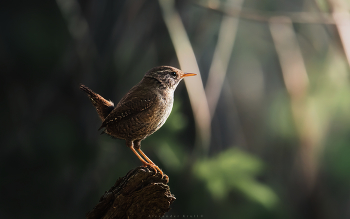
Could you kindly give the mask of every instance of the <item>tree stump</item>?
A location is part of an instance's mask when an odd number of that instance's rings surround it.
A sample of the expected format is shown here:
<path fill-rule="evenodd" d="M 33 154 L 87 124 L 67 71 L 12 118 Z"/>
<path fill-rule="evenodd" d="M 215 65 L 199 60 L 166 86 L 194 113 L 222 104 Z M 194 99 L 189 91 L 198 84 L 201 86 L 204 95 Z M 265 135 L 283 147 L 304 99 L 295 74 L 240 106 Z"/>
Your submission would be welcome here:
<path fill-rule="evenodd" d="M 170 210 L 170 205 L 176 198 L 171 193 L 165 177 L 162 178 L 160 173 L 155 174 L 153 170 L 146 167 L 139 167 L 130 171 L 123 177 L 118 179 L 115 184 L 101 197 L 98 204 L 86 215 L 87 219 L 98 219 L 131 218 L 161 218 L 164 214 Z"/>

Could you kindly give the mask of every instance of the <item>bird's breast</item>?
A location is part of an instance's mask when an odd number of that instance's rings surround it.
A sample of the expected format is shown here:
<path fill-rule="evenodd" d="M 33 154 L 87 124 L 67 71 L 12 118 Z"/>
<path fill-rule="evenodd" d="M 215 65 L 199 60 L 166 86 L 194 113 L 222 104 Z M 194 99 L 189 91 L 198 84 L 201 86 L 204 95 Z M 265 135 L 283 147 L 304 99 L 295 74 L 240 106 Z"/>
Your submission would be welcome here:
<path fill-rule="evenodd" d="M 159 103 L 152 112 L 153 114 L 153 121 L 151 126 L 152 132 L 152 133 L 158 130 L 166 121 L 170 114 L 172 110 L 173 104 L 173 100 L 172 96 L 161 96 L 159 99 Z"/>

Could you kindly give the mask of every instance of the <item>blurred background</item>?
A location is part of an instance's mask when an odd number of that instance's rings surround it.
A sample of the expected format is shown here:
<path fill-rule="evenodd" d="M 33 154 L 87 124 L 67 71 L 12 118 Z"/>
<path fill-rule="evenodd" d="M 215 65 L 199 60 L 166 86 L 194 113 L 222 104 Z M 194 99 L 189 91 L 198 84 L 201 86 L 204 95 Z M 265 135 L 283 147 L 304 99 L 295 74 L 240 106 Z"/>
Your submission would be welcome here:
<path fill-rule="evenodd" d="M 1 124 L 0 169 L 0 218 L 81 218 L 96 205 L 100 197 L 121 177 L 141 164 L 123 140 L 113 139 L 98 132 L 101 122 L 89 99 L 78 87 L 81 83 L 116 103 L 133 86 L 140 81 L 147 70 L 157 65 L 171 65 L 188 72 L 199 73 L 196 77 L 185 79 L 176 90 L 174 108 L 165 126 L 141 143 L 143 150 L 170 178 L 169 186 L 176 199 L 166 217 L 239 218 L 249 219 L 272 218 L 350 218 L 350 100 L 349 96 L 350 30 L 349 1 L 343 0 L 175 0 L 146 1 L 142 0 L 64 0 L 48 1 L 34 0 L 30 1 L 5 1 L 0 8 L 0 42 L 1 88 L 0 111 Z"/>

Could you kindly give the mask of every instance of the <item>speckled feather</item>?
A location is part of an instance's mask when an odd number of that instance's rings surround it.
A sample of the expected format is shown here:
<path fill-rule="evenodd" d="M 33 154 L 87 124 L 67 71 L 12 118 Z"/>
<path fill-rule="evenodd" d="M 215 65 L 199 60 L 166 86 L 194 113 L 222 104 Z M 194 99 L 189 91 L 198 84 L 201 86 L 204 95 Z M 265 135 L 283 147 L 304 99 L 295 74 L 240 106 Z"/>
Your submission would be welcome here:
<path fill-rule="evenodd" d="M 117 138 L 129 140 L 142 140 L 160 128 L 168 117 L 172 108 L 173 100 L 172 94 L 171 97 L 163 98 L 160 92 L 157 91 L 147 90 L 141 87 L 136 87 L 136 89 L 131 93 L 135 95 L 129 95 L 118 103 L 117 107 L 109 114 L 103 122 L 101 127 L 106 127 L 105 132 L 110 135 Z"/>
<path fill-rule="evenodd" d="M 196 75 L 192 73 L 184 73 L 180 70 L 176 68 L 168 66 L 160 66 L 152 69 L 147 72 L 141 81 L 128 92 L 120 101 L 115 108 L 112 102 L 106 100 L 82 84 L 80 88 L 87 93 L 103 122 L 100 128 L 105 128 L 103 132 L 117 138 L 126 140 L 126 144 L 135 154 L 145 166 L 149 166 L 157 172 L 158 170 L 164 177 L 162 170 L 149 159 L 141 150 L 141 141 L 159 129 L 165 122 L 170 114 L 173 106 L 174 92 L 179 82 L 185 77 Z"/>
<path fill-rule="evenodd" d="M 84 85 L 80 85 L 80 89 L 87 93 L 92 103 L 95 107 L 98 114 L 102 121 L 107 117 L 114 108 L 114 103 L 105 99 L 101 96 L 100 95 L 95 93 L 90 89 Z"/>
<path fill-rule="evenodd" d="M 147 72 L 142 80 L 129 91 L 120 101 L 115 108 L 111 108 L 113 103 L 104 99 L 99 95 L 94 93 L 89 89 L 82 85 L 81 89 L 87 92 L 99 115 L 103 122 L 100 128 L 105 128 L 104 132 L 114 137 L 127 140 L 127 145 L 136 141 L 139 142 L 159 129 L 164 123 L 170 114 L 173 104 L 174 92 L 179 82 L 181 81 L 183 72 L 176 68 L 168 66 L 160 66 L 152 69 Z M 172 75 L 172 73 L 176 73 L 176 75 Z"/>

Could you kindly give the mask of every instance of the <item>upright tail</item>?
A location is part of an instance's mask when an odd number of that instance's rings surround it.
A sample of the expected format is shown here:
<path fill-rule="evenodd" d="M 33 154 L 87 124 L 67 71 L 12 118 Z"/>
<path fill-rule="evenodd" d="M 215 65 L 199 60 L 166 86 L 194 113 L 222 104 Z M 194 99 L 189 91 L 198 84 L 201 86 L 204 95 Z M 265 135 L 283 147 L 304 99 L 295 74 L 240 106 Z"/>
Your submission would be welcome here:
<path fill-rule="evenodd" d="M 94 92 L 90 89 L 84 85 L 80 85 L 80 89 L 87 93 L 98 114 L 102 121 L 104 121 L 104 120 L 114 108 L 114 103 L 110 101 L 108 101 L 98 94 Z"/>

